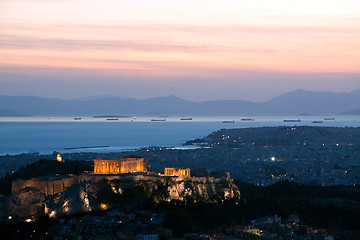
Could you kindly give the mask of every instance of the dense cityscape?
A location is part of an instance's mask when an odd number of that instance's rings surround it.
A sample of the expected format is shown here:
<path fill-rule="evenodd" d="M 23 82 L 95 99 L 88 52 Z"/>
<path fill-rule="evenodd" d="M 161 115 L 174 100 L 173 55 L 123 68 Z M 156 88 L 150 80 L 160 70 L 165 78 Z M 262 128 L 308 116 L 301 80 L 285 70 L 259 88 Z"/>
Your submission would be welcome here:
<path fill-rule="evenodd" d="M 97 158 L 109 159 L 131 155 L 138 155 L 146 158 L 152 171 L 162 172 L 165 167 L 184 167 L 191 168 L 196 174 L 196 170 L 201 170 L 201 174 L 206 175 L 218 171 L 229 171 L 232 177 L 247 182 L 262 186 L 272 184 L 282 180 L 294 181 L 300 183 L 324 186 L 341 185 L 351 185 L 360 183 L 360 128 L 312 127 L 295 127 L 270 127 L 239 129 L 225 129 L 214 132 L 202 139 L 190 140 L 184 144 L 201 146 L 197 149 L 180 150 L 169 147 L 153 147 L 143 148 L 136 151 L 112 153 L 63 153 L 64 159 L 92 161 Z M 10 173 L 39 159 L 53 159 L 55 155 L 41 155 L 37 153 L 32 154 L 8 155 L 0 157 L 0 163 L 1 175 L 4 176 L 10 169 Z"/>
<path fill-rule="evenodd" d="M 224 129 L 216 131 L 201 139 L 188 140 L 184 145 L 194 145 L 198 148 L 182 150 L 169 147 L 150 147 L 128 152 L 106 153 L 57 153 L 42 155 L 38 153 L 1 156 L 2 186 L 1 204 L 5 210 L 0 213 L 5 238 L 82 239 L 131 239 L 148 240 L 180 238 L 191 239 L 325 239 L 355 239 L 359 236 L 357 215 L 360 210 L 359 198 L 360 164 L 360 128 L 291 126 L 293 127 L 268 127 L 237 129 Z M 146 159 L 147 166 L 136 167 L 140 173 L 103 175 L 103 159 L 122 159 Z M 186 176 L 182 176 L 179 169 L 189 169 Z M 48 186 L 60 183 L 58 191 Z M 5 187 L 12 183 L 11 196 Z M 112 160 L 113 166 L 120 166 Z"/>

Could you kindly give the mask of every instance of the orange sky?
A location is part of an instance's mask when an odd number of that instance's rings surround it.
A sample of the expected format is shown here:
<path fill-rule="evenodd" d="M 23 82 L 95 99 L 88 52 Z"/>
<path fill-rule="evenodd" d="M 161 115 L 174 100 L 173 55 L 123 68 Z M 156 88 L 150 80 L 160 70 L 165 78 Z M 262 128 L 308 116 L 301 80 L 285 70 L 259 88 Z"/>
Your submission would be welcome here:
<path fill-rule="evenodd" d="M 0 5 L 0 73 L 8 75 L 16 74 L 25 75 L 32 75 L 51 78 L 55 74 L 65 77 L 74 77 L 74 70 L 78 74 L 102 77 L 141 79 L 162 79 L 167 82 L 185 80 L 190 78 L 220 80 L 223 74 L 227 74 L 231 81 L 236 82 L 236 76 L 228 73 L 239 71 L 268 72 L 335 73 L 360 74 L 360 0 L 306 0 L 300 1 L 278 0 L 225 0 L 200 0 L 194 1 L 154 0 L 110 1 L 88 0 L 1 0 Z M 352 82 L 352 88 L 357 84 Z M 77 81 L 86 81 L 82 78 Z"/>

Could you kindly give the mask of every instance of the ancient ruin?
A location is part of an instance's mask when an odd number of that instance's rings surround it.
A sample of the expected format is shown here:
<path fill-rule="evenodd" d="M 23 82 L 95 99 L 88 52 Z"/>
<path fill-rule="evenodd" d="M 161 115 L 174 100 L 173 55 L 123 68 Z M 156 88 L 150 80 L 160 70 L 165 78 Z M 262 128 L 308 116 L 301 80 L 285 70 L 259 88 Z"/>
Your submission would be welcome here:
<path fill-rule="evenodd" d="M 165 168 L 164 173 L 165 176 L 179 176 L 184 175 L 190 177 L 190 168 Z"/>
<path fill-rule="evenodd" d="M 98 159 L 94 159 L 94 174 L 118 174 L 123 173 L 142 172 L 146 172 L 147 170 L 146 162 L 145 158 L 135 157 L 131 158 L 122 158 L 106 160 L 100 158 Z"/>

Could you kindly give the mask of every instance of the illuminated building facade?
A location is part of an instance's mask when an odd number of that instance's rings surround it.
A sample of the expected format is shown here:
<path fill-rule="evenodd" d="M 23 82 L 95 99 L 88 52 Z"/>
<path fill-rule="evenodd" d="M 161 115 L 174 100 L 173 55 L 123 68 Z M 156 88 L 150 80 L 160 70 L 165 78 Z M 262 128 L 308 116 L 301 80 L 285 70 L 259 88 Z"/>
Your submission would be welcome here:
<path fill-rule="evenodd" d="M 145 158 L 137 158 L 133 157 L 135 158 L 122 158 L 106 160 L 100 158 L 98 159 L 94 159 L 94 174 L 118 174 L 122 173 L 141 172 L 147 171 L 146 162 Z"/>
<path fill-rule="evenodd" d="M 185 168 L 165 168 L 164 173 L 165 176 L 176 176 L 185 175 L 190 177 L 190 170 L 189 168 L 183 169 Z"/>
<path fill-rule="evenodd" d="M 60 153 L 57 153 L 57 158 L 55 159 L 59 162 L 63 162 L 63 161 L 62 157 Z"/>

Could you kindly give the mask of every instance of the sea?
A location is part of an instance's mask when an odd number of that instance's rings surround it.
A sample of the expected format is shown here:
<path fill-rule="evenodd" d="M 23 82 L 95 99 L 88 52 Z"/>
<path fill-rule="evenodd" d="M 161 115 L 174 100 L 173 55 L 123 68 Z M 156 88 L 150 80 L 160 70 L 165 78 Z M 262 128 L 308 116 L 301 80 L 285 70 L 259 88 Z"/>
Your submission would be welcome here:
<path fill-rule="evenodd" d="M 123 117 L 116 120 L 108 120 L 104 118 L 81 117 L 81 120 L 74 120 L 74 116 L 68 117 L 0 117 L 0 155 L 27 153 L 32 153 L 49 154 L 55 151 L 63 153 L 70 152 L 109 152 L 130 151 L 145 147 L 155 146 L 160 147 L 169 147 L 183 149 L 191 149 L 195 146 L 184 146 L 184 142 L 197 138 L 202 138 L 208 135 L 212 132 L 222 129 L 273 126 L 316 126 L 339 127 L 360 127 L 360 116 L 351 116 L 332 116 L 336 120 L 324 120 L 324 117 L 330 116 L 256 116 L 254 121 L 241 121 L 242 116 L 210 116 L 192 117 L 192 120 L 182 120 L 177 116 L 166 116 L 166 121 L 151 121 L 152 117 L 145 116 L 133 118 L 134 117 Z M 301 122 L 284 122 L 283 119 L 301 119 Z M 313 121 L 322 121 L 322 123 L 313 123 Z M 230 123 L 223 123 L 223 121 L 230 121 Z"/>

